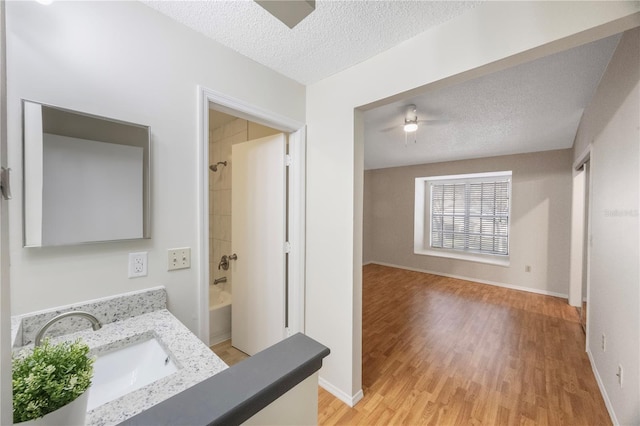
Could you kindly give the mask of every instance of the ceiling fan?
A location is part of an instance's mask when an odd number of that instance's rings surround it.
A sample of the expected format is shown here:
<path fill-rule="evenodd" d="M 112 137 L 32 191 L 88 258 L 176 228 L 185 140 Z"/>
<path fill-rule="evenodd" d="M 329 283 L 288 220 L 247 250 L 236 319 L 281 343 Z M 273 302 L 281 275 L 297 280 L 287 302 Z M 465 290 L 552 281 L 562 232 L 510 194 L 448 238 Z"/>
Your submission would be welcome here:
<path fill-rule="evenodd" d="M 416 134 L 420 123 L 432 122 L 437 121 L 442 121 L 435 119 L 425 119 L 419 120 L 417 116 L 417 110 L 415 104 L 410 104 L 405 107 L 404 123 L 401 125 L 395 125 L 381 130 L 381 132 L 386 132 L 402 127 L 405 133 L 405 147 L 409 138 L 409 134 L 413 134 L 414 143 L 418 142 L 417 141 Z"/>

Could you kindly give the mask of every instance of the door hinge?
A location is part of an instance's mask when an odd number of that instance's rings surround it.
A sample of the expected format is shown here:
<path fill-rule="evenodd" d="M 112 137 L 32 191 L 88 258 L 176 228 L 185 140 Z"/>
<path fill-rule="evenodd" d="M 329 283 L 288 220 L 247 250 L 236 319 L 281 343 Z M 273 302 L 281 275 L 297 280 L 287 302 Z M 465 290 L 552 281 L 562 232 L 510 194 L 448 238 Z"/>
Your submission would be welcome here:
<path fill-rule="evenodd" d="M 291 244 L 289 242 L 285 242 L 285 253 L 290 253 L 291 251 Z"/>
<path fill-rule="evenodd" d="M 292 164 L 292 159 L 291 155 L 288 155 L 288 153 L 285 157 L 285 165 L 287 166 L 291 166 Z"/>
<path fill-rule="evenodd" d="M 11 169 L 9 168 L 2 167 L 0 173 L 0 192 L 2 196 L 5 200 L 10 200 L 12 197 L 11 193 L 10 176 Z"/>

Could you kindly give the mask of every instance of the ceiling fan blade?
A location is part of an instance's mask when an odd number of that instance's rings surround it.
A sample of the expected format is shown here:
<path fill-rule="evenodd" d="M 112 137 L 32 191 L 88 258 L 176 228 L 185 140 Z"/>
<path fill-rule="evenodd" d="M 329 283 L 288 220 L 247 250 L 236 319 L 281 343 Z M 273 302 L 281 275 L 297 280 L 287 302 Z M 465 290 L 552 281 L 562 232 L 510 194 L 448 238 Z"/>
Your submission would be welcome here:
<path fill-rule="evenodd" d="M 385 128 L 381 129 L 380 128 L 379 132 L 384 133 L 389 132 L 396 129 L 400 128 L 403 126 L 396 125 Z"/>
<path fill-rule="evenodd" d="M 427 119 L 419 119 L 418 122 L 421 123 L 426 122 L 424 123 L 442 122 L 446 122 L 450 121 L 446 119 L 433 118 L 429 118 Z"/>
<path fill-rule="evenodd" d="M 442 119 L 425 119 L 423 120 L 418 120 L 418 123 L 421 123 L 425 125 L 432 126 L 442 124 L 446 124 L 450 122 L 450 120 Z"/>

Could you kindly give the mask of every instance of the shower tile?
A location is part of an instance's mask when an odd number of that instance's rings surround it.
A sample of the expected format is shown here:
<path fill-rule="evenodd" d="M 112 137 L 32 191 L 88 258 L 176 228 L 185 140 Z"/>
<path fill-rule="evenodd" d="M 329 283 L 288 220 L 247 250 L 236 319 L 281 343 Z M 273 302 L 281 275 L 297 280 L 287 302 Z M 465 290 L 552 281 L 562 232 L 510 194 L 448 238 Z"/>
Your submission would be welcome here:
<path fill-rule="evenodd" d="M 214 142 L 218 142 L 222 137 L 223 133 L 223 127 L 218 127 L 214 129 L 213 128 L 212 137 L 212 138 Z"/>
<path fill-rule="evenodd" d="M 247 130 L 248 124 L 247 120 L 241 119 L 237 119 L 239 120 L 235 120 L 230 124 L 232 124 L 233 134 L 237 134 L 243 132 L 246 134 Z"/>
<path fill-rule="evenodd" d="M 221 205 L 221 190 L 216 190 L 211 192 L 210 199 L 210 213 L 216 215 L 220 215 Z"/>
<path fill-rule="evenodd" d="M 214 189 L 219 190 L 231 190 L 231 164 L 229 161 L 227 167 L 222 168 L 219 172 L 218 180 L 214 186 Z"/>
<path fill-rule="evenodd" d="M 230 136 L 234 134 L 235 130 L 234 123 L 237 121 L 242 121 L 241 119 L 237 119 L 228 123 L 223 126 L 223 132 L 222 137 L 225 138 Z"/>
<path fill-rule="evenodd" d="M 223 249 L 221 245 L 222 241 L 217 239 L 213 239 L 213 248 L 210 254 L 211 260 L 213 263 L 214 261 L 217 267 L 217 263 L 218 265 L 219 260 L 223 253 Z"/>
<path fill-rule="evenodd" d="M 221 240 L 231 242 L 231 216 L 229 215 L 221 215 L 220 218 L 222 233 L 222 235 Z"/>
<path fill-rule="evenodd" d="M 223 189 L 227 189 L 225 185 L 228 185 L 225 178 L 225 174 L 227 167 L 220 165 L 216 172 L 210 172 L 213 177 L 213 181 L 212 190 L 217 191 Z"/>
<path fill-rule="evenodd" d="M 220 148 L 220 155 L 224 160 L 228 161 L 231 159 L 232 149 L 232 145 L 234 138 L 232 137 L 230 138 L 226 138 L 219 144 Z"/>
<path fill-rule="evenodd" d="M 214 191 L 216 191 L 222 189 L 223 182 L 221 177 L 220 170 L 219 168 L 217 172 L 211 172 L 213 176 L 213 182 L 211 187 L 212 187 Z"/>
<path fill-rule="evenodd" d="M 234 144 L 245 142 L 248 140 L 246 132 L 241 132 L 243 133 L 238 133 L 234 135 L 231 139 L 231 143 Z"/>
<path fill-rule="evenodd" d="M 212 278 L 215 279 L 225 276 L 229 279 L 231 271 L 230 269 L 228 270 L 218 269 L 218 265 L 222 256 L 231 254 L 230 249 L 230 243 L 220 240 L 215 239 L 213 245 L 214 243 L 214 249 L 211 256 L 210 263 L 210 277 L 214 277 Z"/>
<path fill-rule="evenodd" d="M 229 163 L 228 162 L 229 166 L 230 167 L 226 168 L 225 173 L 221 175 L 220 184 L 220 189 L 225 190 L 229 190 L 231 189 L 232 181 L 231 183 L 232 178 L 231 176 L 232 172 L 231 167 L 233 166 Z"/>
<path fill-rule="evenodd" d="M 217 199 L 219 202 L 219 207 L 220 209 L 219 214 L 224 215 L 231 215 L 231 189 L 223 190 L 218 191 Z"/>
<path fill-rule="evenodd" d="M 233 130 L 231 126 L 231 123 L 228 123 L 221 127 L 222 131 L 221 137 L 220 140 L 221 140 L 233 134 Z"/>
<path fill-rule="evenodd" d="M 222 255 L 229 255 L 230 246 L 229 242 L 218 239 L 214 239 L 214 253 L 216 265 Z"/>
<path fill-rule="evenodd" d="M 221 151 L 220 153 L 221 143 L 219 142 L 210 145 L 210 160 L 211 164 L 215 164 L 216 162 L 221 161 Z"/>
<path fill-rule="evenodd" d="M 224 277 L 227 277 L 227 273 L 230 272 L 222 269 L 218 269 L 219 258 L 217 262 L 212 262 L 213 267 L 212 265 L 210 272 L 211 282 L 212 284 L 214 280 Z"/>
<path fill-rule="evenodd" d="M 227 189 L 228 190 L 218 190 L 214 191 L 212 198 L 213 202 L 212 202 L 210 211 L 215 215 L 231 215 L 231 190 Z"/>
<path fill-rule="evenodd" d="M 222 254 L 230 255 L 231 253 L 231 242 L 229 241 L 221 241 L 221 248 L 223 253 Z"/>
<path fill-rule="evenodd" d="M 220 278 L 220 273 L 221 271 L 217 269 L 218 262 L 210 262 L 210 278 L 209 283 L 213 285 L 214 280 Z"/>
<path fill-rule="evenodd" d="M 223 240 L 222 235 L 223 237 L 222 221 L 221 216 L 217 215 L 213 215 L 213 226 L 211 230 L 211 233 L 216 240 Z"/>

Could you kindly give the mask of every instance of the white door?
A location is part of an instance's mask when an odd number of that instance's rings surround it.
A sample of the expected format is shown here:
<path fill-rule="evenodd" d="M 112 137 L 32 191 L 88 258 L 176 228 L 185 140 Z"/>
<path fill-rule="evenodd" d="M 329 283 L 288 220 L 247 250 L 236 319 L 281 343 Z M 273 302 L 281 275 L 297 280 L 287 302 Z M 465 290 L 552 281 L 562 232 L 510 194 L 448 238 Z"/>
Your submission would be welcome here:
<path fill-rule="evenodd" d="M 238 144 L 232 145 L 232 251 L 238 258 L 231 261 L 232 281 L 232 345 L 243 352 L 252 355 L 282 340 L 285 334 L 285 263 L 286 189 L 285 185 L 286 171 L 285 157 L 286 153 L 286 141 L 284 133 Z"/>

